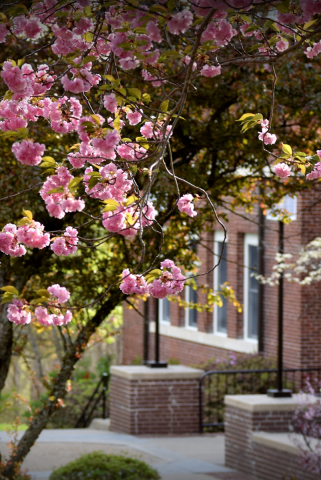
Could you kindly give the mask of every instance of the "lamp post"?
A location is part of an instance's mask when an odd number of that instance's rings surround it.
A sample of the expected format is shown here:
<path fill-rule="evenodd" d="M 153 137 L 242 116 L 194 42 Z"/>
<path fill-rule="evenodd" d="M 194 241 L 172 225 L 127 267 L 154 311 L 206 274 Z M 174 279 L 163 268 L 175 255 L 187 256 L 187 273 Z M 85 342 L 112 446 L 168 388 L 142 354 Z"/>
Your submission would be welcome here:
<path fill-rule="evenodd" d="M 277 375 L 277 388 L 268 390 L 267 395 L 271 397 L 291 397 L 292 395 L 291 390 L 285 389 L 283 387 L 283 310 L 284 280 L 284 276 L 282 271 L 279 278 L 278 295 L 278 352 Z M 284 223 L 279 219 L 279 253 L 282 254 L 284 253 Z"/>
<path fill-rule="evenodd" d="M 151 368 L 167 368 L 168 365 L 167 362 L 160 361 L 160 345 L 159 324 L 159 299 L 155 302 L 156 303 L 155 320 L 155 354 L 154 361 L 147 361 L 146 360 L 145 365 Z"/>

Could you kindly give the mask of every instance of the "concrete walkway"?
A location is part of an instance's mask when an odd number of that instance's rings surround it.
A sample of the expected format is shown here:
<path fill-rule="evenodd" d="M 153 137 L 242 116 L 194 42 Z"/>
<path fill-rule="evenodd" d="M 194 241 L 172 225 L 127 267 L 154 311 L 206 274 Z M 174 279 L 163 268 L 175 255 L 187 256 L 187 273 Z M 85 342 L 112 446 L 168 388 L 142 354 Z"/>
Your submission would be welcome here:
<path fill-rule="evenodd" d="M 170 437 L 138 437 L 107 431 L 88 429 L 62 429 L 60 430 L 47 430 L 43 431 L 23 464 L 23 469 L 27 469 L 32 476 L 32 480 L 48 480 L 51 472 L 56 468 L 76 459 L 83 454 L 99 450 L 109 454 L 118 454 L 133 457 L 144 461 L 158 470 L 163 480 L 254 480 L 224 466 L 224 436 L 220 434 L 214 435 Z M 6 455 L 8 451 L 7 443 L 9 439 L 7 432 L 0 432 L 0 450 L 2 455 Z M 19 432 L 20 437 L 24 432 Z"/>

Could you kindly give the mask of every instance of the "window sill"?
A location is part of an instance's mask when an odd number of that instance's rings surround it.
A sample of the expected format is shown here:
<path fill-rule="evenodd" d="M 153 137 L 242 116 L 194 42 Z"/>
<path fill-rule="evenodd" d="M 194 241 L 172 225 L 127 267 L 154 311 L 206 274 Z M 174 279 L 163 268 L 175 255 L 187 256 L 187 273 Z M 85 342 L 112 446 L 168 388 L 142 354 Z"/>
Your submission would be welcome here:
<path fill-rule="evenodd" d="M 210 346 L 242 353 L 254 354 L 258 352 L 257 343 L 255 340 L 249 340 L 229 338 L 211 333 L 202 332 L 185 328 L 168 325 L 160 323 L 159 330 L 161 335 L 182 340 Z M 155 333 L 155 322 L 150 322 L 150 326 L 149 329 L 150 333 Z"/>

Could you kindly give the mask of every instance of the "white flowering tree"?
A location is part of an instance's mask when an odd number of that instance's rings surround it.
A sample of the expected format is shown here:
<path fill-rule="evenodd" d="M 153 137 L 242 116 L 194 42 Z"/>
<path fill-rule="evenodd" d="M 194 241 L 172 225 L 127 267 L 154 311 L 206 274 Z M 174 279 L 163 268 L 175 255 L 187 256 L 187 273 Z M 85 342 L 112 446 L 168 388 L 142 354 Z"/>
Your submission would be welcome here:
<path fill-rule="evenodd" d="M 10 202 L 13 221 L 9 218 L 0 234 L 0 249 L 6 263 L 10 257 L 22 262 L 32 251 L 45 250 L 58 257 L 76 257 L 80 249 L 97 252 L 97 263 L 105 254 L 119 268 L 98 286 L 96 297 L 85 298 L 79 294 L 77 303 L 70 303 L 70 291 L 62 283 L 47 284 L 21 291 L 9 282 L 3 286 L 3 303 L 8 304 L 8 325 L 16 324 L 19 328 L 34 322 L 43 326 L 60 328 L 65 342 L 65 353 L 59 373 L 48 387 L 48 397 L 2 469 L 5 478 L 13 479 L 21 462 L 66 395 L 66 384 L 91 335 L 106 316 L 127 295 L 150 295 L 159 299 L 180 293 L 184 287 L 185 277 L 171 252 L 172 246 L 166 242 L 166 229 L 172 212 L 178 209 L 185 229 L 179 238 L 180 246 L 184 244 L 190 221 L 206 210 L 226 230 L 207 191 L 192 173 L 189 178 L 177 175 L 172 155 L 178 122 L 183 122 L 186 105 L 201 79 L 218 82 L 227 68 L 259 66 L 273 78 L 269 119 L 256 111 L 243 114 L 239 120 L 244 133 L 255 126 L 259 128 L 258 135 L 267 164 L 279 178 L 289 177 L 291 173 L 312 180 L 321 176 L 319 152 L 302 152 L 287 144 L 277 145 L 277 133 L 272 130 L 275 103 L 276 67 L 286 56 L 301 48 L 307 61 L 320 53 L 321 5 L 318 1 L 228 0 L 167 0 L 150 1 L 124 0 L 114 1 L 92 0 L 37 0 L 30 2 L 3 3 L 0 7 L 0 41 L 3 45 L 1 78 L 0 127 L 4 150 L 23 175 L 31 175 L 38 180 L 29 188 L 0 198 L 4 205 Z M 43 221 L 34 216 L 33 201 L 24 206 L 22 218 L 16 219 L 20 195 L 32 195 L 35 191 L 40 195 Z M 154 206 L 158 195 L 168 196 L 171 191 L 173 200 L 162 223 Z M 88 321 L 78 322 L 78 311 L 98 308 Z M 125 252 L 117 264 L 120 244 Z M 69 329 L 74 323 L 76 327 L 72 336 Z M 208 213 L 202 224 L 210 222 Z"/>

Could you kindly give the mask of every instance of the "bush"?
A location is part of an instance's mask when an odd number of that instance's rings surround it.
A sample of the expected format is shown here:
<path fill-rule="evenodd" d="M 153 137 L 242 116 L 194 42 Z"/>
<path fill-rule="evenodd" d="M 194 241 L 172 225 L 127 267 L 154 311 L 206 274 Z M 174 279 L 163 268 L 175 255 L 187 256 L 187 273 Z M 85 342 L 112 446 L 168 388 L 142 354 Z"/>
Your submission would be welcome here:
<path fill-rule="evenodd" d="M 49 480 L 120 480 L 159 480 L 160 477 L 156 470 L 152 469 L 145 463 L 141 461 L 123 456 L 109 455 L 99 452 L 95 452 L 81 456 L 76 460 L 52 472 Z"/>
<path fill-rule="evenodd" d="M 202 411 L 203 423 L 210 424 L 217 424 L 217 426 L 205 427 L 206 432 L 223 430 L 225 405 L 224 400 L 225 395 L 248 394 L 264 394 L 270 388 L 275 388 L 276 373 L 261 372 L 263 373 L 244 373 L 226 374 L 222 373 L 210 375 L 204 378 L 202 385 L 202 401 L 203 407 Z M 248 356 L 231 354 L 226 359 L 212 359 L 196 367 L 203 369 L 207 372 L 212 371 L 216 371 L 220 372 L 227 371 L 276 369 L 276 364 L 274 360 L 264 358 L 261 354 L 246 355 Z M 288 389 L 292 385 L 286 384 Z"/>

